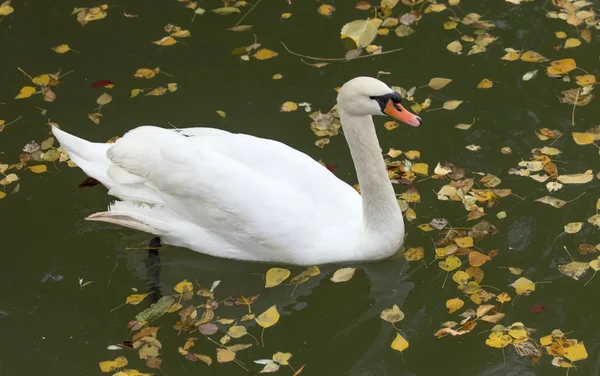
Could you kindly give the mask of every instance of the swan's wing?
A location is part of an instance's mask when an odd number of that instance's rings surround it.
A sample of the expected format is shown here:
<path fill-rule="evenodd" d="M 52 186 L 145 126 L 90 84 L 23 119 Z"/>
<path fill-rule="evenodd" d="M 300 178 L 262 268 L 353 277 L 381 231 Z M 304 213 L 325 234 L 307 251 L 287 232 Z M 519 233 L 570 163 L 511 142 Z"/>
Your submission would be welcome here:
<path fill-rule="evenodd" d="M 184 220 L 221 237 L 232 247 L 247 249 L 255 248 L 256 252 L 281 251 L 314 247 L 316 236 L 334 240 L 344 232 L 358 232 L 361 221 L 362 210 L 360 196 L 349 186 L 337 178 L 317 162 L 306 155 L 278 142 L 240 134 L 220 133 L 202 135 L 182 130 L 178 132 L 155 127 L 140 127 L 128 133 L 111 147 L 107 154 L 115 169 L 120 169 L 131 176 L 135 184 L 142 184 L 160 199 L 169 210 Z M 267 255 L 257 255 L 257 259 L 268 259 Z"/>

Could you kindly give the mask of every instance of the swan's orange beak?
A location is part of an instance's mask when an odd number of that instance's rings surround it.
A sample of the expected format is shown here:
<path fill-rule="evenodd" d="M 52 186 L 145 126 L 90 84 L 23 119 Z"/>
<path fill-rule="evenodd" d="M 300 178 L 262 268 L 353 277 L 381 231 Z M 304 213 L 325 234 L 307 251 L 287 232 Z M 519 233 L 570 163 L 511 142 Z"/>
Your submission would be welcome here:
<path fill-rule="evenodd" d="M 421 118 L 412 113 L 408 111 L 399 103 L 395 103 L 390 99 L 387 104 L 383 112 L 392 117 L 398 120 L 415 127 L 419 127 L 422 121 Z"/>

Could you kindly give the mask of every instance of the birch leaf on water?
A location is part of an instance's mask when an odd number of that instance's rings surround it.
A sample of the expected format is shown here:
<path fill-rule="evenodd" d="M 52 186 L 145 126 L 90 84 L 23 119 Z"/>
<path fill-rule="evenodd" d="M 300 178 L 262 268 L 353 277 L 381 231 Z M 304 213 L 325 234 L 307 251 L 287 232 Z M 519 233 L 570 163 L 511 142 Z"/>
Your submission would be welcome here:
<path fill-rule="evenodd" d="M 341 31 L 341 39 L 348 38 L 353 40 L 358 48 L 363 48 L 368 46 L 374 40 L 377 35 L 377 31 L 383 20 L 377 19 L 365 20 L 359 20 L 353 21 L 344 25 Z"/>
<path fill-rule="evenodd" d="M 458 100 L 449 100 L 451 101 L 447 101 L 443 104 L 443 108 L 447 110 L 453 110 L 460 106 L 463 102 L 464 101 Z"/>
<path fill-rule="evenodd" d="M 428 84 L 429 87 L 434 90 L 439 90 L 443 88 L 447 85 L 452 82 L 452 79 L 447 78 L 433 77 L 435 78 L 431 78 Z"/>

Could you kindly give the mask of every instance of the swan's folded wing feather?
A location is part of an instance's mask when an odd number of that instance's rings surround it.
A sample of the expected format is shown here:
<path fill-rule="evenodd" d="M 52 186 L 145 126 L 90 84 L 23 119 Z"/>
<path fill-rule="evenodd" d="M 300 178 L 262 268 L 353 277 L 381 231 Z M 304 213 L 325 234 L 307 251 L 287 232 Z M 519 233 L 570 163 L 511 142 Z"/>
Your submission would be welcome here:
<path fill-rule="evenodd" d="M 290 239 L 297 241 L 293 248 L 314 245 L 314 237 L 324 231 L 327 226 L 345 226 L 352 232 L 352 226 L 345 222 L 360 223 L 360 198 L 358 194 L 309 157 L 280 143 L 243 135 L 223 134 L 212 137 L 186 137 L 176 132 L 153 127 L 141 127 L 129 133 L 110 148 L 108 155 L 111 161 L 130 173 L 145 178 L 145 185 L 154 191 L 171 211 L 200 227 L 221 235 L 231 243 L 237 243 L 241 249 L 255 246 L 256 252 L 265 252 L 288 249 Z M 231 153 L 226 153 L 228 147 L 237 150 Z M 279 163 L 272 163 L 272 158 L 278 159 Z M 248 159 L 242 158 L 245 150 Z"/>

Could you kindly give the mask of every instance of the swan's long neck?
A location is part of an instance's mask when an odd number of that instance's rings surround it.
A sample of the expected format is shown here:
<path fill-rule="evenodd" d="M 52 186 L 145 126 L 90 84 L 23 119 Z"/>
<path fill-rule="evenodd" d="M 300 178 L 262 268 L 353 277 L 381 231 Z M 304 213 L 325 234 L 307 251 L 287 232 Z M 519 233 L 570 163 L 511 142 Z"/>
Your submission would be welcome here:
<path fill-rule="evenodd" d="M 388 174 L 377 137 L 374 124 L 371 116 L 356 116 L 348 114 L 338 106 L 342 127 L 349 146 L 356 170 L 361 190 L 363 210 L 363 222 L 366 243 L 382 241 L 388 243 L 401 242 L 404 232 L 402 213 L 397 202 L 394 190 L 390 182 Z"/>

